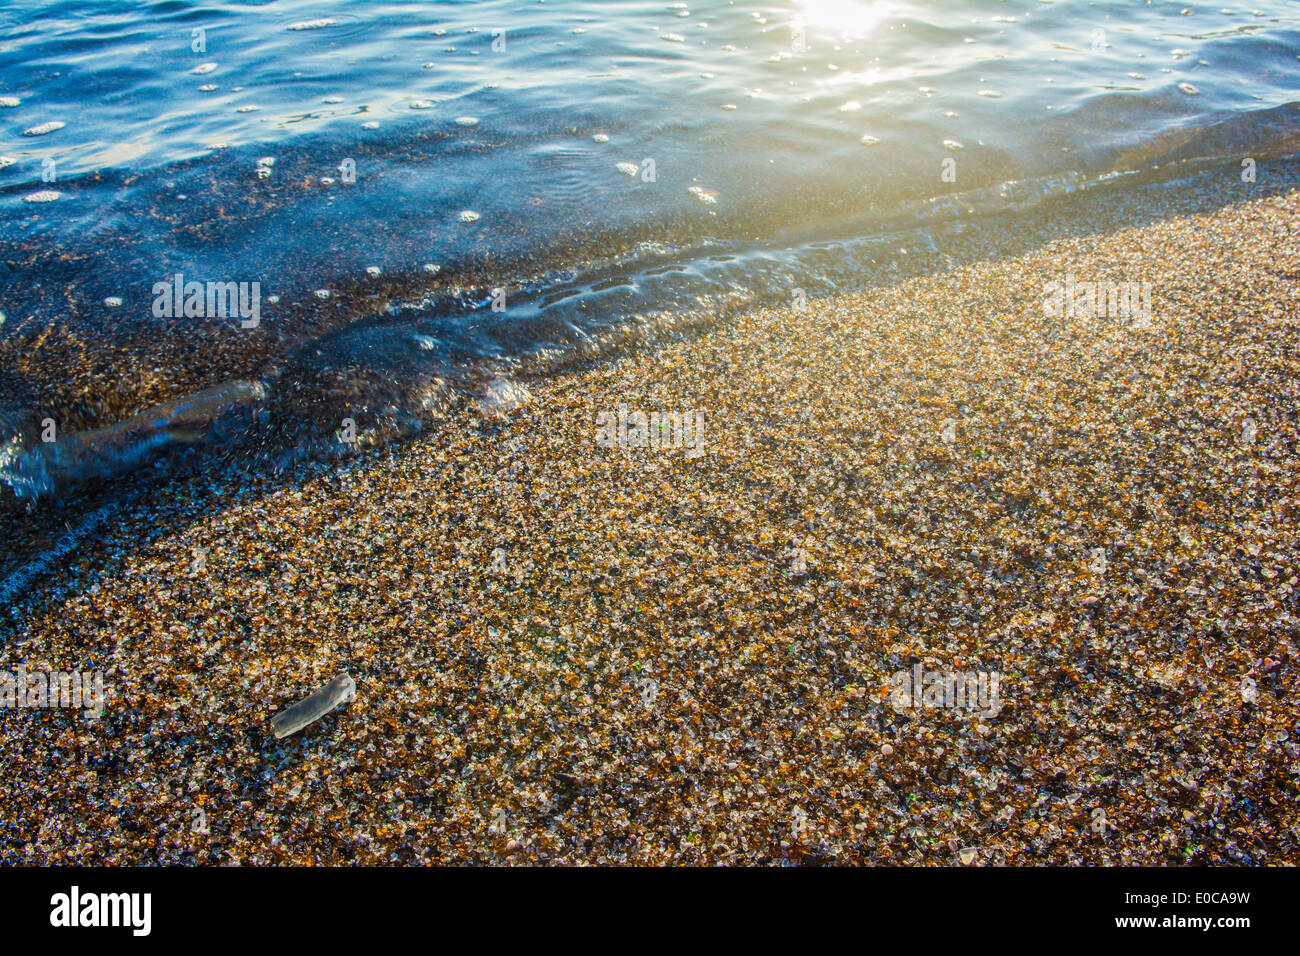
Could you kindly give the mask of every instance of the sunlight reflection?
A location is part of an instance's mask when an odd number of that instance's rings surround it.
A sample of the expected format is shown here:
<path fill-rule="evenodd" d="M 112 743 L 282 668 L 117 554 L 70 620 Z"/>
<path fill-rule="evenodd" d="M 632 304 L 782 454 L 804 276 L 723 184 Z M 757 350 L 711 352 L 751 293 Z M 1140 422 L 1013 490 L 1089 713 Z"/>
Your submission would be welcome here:
<path fill-rule="evenodd" d="M 834 32 L 845 38 L 856 39 L 868 35 L 880 21 L 887 17 L 894 6 L 886 0 L 801 0 L 798 17 L 810 33 L 823 33 Z"/>

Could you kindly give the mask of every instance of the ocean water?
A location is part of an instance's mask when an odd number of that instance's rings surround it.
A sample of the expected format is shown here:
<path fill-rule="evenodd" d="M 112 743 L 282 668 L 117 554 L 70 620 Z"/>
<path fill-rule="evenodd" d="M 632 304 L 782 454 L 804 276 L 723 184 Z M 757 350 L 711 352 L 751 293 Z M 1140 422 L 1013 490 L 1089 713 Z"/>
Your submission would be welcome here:
<path fill-rule="evenodd" d="M 615 350 L 653 330 L 711 321 L 728 306 L 785 302 L 878 278 L 904 229 L 914 250 L 941 256 L 943 229 L 1074 193 L 1294 154 L 1300 144 L 1300 5 L 1291 0 L 1204 3 L 1125 0 L 789 0 L 783 3 L 490 0 L 483 2 L 186 2 L 182 0 L 31 0 L 0 5 L 0 480 L 19 496 L 43 495 L 180 450 L 279 428 L 278 449 L 338 448 L 345 418 L 368 440 L 415 430 L 461 395 L 492 405 L 518 400 L 517 376 Z M 185 307 L 187 283 L 233 283 L 248 308 Z"/>

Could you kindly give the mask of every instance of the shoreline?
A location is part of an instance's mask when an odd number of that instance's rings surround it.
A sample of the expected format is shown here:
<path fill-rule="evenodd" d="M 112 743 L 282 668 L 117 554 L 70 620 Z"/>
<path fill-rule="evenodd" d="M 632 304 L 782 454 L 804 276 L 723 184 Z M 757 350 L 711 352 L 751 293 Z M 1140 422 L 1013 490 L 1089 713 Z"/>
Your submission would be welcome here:
<path fill-rule="evenodd" d="M 1293 864 L 1300 862 L 1294 681 L 1297 632 L 1296 276 L 1300 274 L 1300 191 L 1099 235 L 1061 238 L 1036 251 L 784 309 L 758 309 L 706 332 L 527 386 L 532 400 L 511 414 L 488 418 L 459 409 L 434 433 L 333 466 L 306 466 L 294 481 L 220 485 L 210 474 L 176 482 L 167 501 L 126 509 L 113 532 L 78 557 L 68 592 L 0 644 L 0 667 L 102 668 L 109 697 L 104 717 L 0 709 L 1 772 L 10 782 L 0 852 L 3 863 L 520 863 Z M 1109 316 L 1045 316 L 1043 287 L 1069 278 L 1151 282 L 1151 326 L 1135 330 Z M 705 414 L 705 454 L 599 445 L 598 413 L 616 407 Z M 897 704 L 895 675 L 923 671 L 999 675 L 997 713 Z M 356 680 L 357 699 L 292 737 L 274 740 L 270 719 L 344 670 Z"/>
<path fill-rule="evenodd" d="M 195 380 L 185 394 L 154 395 L 142 406 L 124 405 L 120 417 L 98 420 L 101 430 L 82 432 L 62 421 L 54 461 L 68 460 L 55 480 L 57 493 L 29 500 L 0 494 L 0 574 L 5 579 L 54 545 L 69 524 L 143 483 L 162 497 L 175 482 L 224 481 L 222 470 L 233 467 L 257 483 L 274 470 L 296 480 L 295 462 L 304 456 L 332 463 L 351 454 L 330 444 L 342 418 L 353 415 L 368 441 L 387 444 L 439 432 L 443 419 L 479 402 L 492 402 L 502 369 L 475 366 L 394 370 L 397 380 L 377 391 L 375 363 L 363 361 L 354 369 L 355 387 L 303 365 L 290 372 L 278 363 L 247 382 L 228 377 L 249 370 L 231 365 L 214 380 Z M 1081 238 L 1177 216 L 1205 215 L 1244 197 L 1268 198 L 1300 187 L 1300 157 L 1266 161 L 1255 184 L 1240 183 L 1233 166 L 1192 175 L 1060 196 L 1036 211 L 1000 213 L 877 234 L 872 243 L 890 246 L 888 268 L 872 257 L 853 281 L 864 296 L 908 279 L 942 274 L 955 268 L 1027 254 L 1056 240 Z M 660 316 L 647 325 L 634 322 L 612 323 L 598 338 L 566 355 L 545 353 L 504 372 L 525 386 L 701 333 L 758 309 L 756 305 L 718 302 Z M 206 397 L 250 387 L 260 393 L 255 422 L 247 421 L 248 405 L 241 399 L 212 404 Z M 414 402 L 421 411 L 388 419 L 374 414 L 382 391 L 398 410 Z M 78 370 L 71 378 L 53 366 L 46 372 L 68 384 L 85 370 L 76 350 L 59 363 Z M 131 469 L 132 429 L 139 433 L 135 447 L 158 446 L 137 468 Z M 829 262 L 820 282 L 839 283 L 843 265 Z M 78 483 L 66 481 L 77 467 L 94 478 Z M 82 405 L 95 406 L 101 399 L 92 389 L 82 395 Z M 382 303 L 368 294 L 360 297 L 380 312 Z M 178 408 L 193 409 L 172 422 Z M 802 296 L 815 307 L 820 296 Z M 365 343 L 353 342 L 350 347 L 365 352 Z M 269 464 L 275 460 L 289 463 L 284 469 Z M 15 411 L 0 408 L 0 418 Z"/>

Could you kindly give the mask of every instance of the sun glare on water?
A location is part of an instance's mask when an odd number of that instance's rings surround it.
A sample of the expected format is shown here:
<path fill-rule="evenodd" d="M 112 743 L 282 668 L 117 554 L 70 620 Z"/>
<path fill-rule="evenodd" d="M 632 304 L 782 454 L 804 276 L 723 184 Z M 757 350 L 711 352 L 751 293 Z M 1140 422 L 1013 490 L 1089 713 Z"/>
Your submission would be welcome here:
<path fill-rule="evenodd" d="M 801 0 L 796 16 L 809 32 L 818 33 L 833 32 L 847 38 L 858 38 L 868 35 L 891 12 L 893 5 L 883 0 Z"/>

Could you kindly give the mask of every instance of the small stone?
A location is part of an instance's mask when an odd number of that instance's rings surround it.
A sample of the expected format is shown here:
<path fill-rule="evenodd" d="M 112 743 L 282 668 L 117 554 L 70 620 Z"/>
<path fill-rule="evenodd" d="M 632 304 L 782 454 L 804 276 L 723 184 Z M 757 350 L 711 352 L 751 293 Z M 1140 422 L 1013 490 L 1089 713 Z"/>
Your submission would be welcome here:
<path fill-rule="evenodd" d="M 318 720 L 342 704 L 349 702 L 355 698 L 356 688 L 353 680 L 346 672 L 338 675 L 319 690 L 282 711 L 272 720 L 271 727 L 278 740 L 295 733 Z"/>

